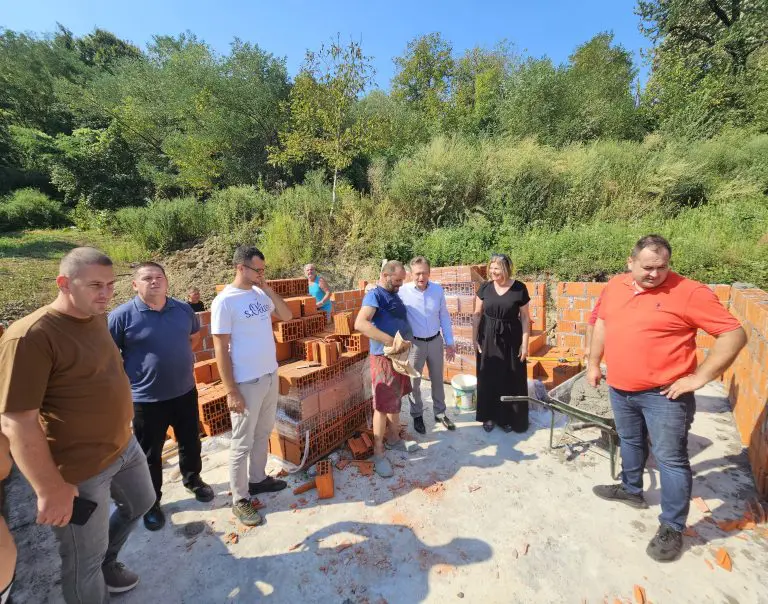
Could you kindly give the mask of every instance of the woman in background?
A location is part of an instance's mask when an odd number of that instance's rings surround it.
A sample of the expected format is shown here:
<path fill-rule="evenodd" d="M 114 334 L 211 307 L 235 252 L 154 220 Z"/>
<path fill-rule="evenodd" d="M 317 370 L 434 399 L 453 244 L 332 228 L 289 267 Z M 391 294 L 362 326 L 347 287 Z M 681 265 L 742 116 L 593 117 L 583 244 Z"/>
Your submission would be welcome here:
<path fill-rule="evenodd" d="M 493 254 L 488 265 L 488 280 L 481 285 L 477 293 L 473 318 L 473 338 L 477 352 L 477 421 L 481 421 L 486 432 L 491 432 L 497 423 L 506 432 L 525 432 L 528 428 L 528 402 L 501 403 L 500 398 L 504 396 L 527 396 L 527 381 L 526 360 L 530 333 L 529 294 L 524 284 L 511 278 L 512 267 L 509 258 L 503 254 Z"/>
<path fill-rule="evenodd" d="M 332 305 L 331 298 L 332 293 L 325 279 L 317 273 L 315 266 L 312 264 L 306 264 L 303 270 L 308 281 L 308 292 L 315 298 L 317 310 L 326 313 L 326 322 L 330 322 L 331 318 Z"/>

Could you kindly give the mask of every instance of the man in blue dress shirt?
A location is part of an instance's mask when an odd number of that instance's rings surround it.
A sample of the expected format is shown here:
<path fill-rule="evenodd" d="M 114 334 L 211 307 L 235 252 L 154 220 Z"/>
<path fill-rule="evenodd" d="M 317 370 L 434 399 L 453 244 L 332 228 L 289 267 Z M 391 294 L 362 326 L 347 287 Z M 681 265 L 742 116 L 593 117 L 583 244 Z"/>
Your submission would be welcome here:
<path fill-rule="evenodd" d="M 413 344 L 411 350 L 411 364 L 420 374 L 426 363 L 431 381 L 431 390 L 435 421 L 441 423 L 449 430 L 455 430 L 455 425 L 447 415 L 443 382 L 443 355 L 451 362 L 455 357 L 455 349 L 450 316 L 447 309 L 444 292 L 441 286 L 429 281 L 430 263 L 426 258 L 419 256 L 410 261 L 410 265 L 413 281 L 404 285 L 399 291 L 399 295 L 406 307 L 408 320 L 413 332 Z M 410 411 L 414 424 L 414 429 L 421 434 L 425 434 L 426 430 L 423 418 L 423 402 L 420 389 L 421 378 L 412 378 L 412 392 L 409 396 L 410 404 Z"/>

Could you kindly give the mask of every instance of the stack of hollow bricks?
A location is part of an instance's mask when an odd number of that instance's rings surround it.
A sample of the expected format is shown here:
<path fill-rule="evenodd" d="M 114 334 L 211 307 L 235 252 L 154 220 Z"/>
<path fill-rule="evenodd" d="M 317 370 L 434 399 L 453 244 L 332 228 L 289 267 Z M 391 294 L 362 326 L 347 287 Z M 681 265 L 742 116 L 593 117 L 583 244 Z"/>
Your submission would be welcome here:
<path fill-rule="evenodd" d="M 472 318 L 477 290 L 486 278 L 486 266 L 482 265 L 460 266 L 433 268 L 430 274 L 430 280 L 441 285 L 445 291 L 446 304 L 451 320 L 457 354 L 454 361 L 444 363 L 443 379 L 447 384 L 458 374 L 476 375 L 476 354 L 472 339 Z M 537 354 L 546 344 L 546 290 L 544 282 L 525 282 L 531 299 L 529 306 L 532 332 L 529 342 L 529 355 Z M 539 377 L 532 374 L 529 366 L 529 377 Z M 425 366 L 424 376 L 428 378 L 428 372 Z"/>
<path fill-rule="evenodd" d="M 326 328 L 324 323 L 318 331 L 304 332 L 302 337 L 292 340 L 291 360 L 278 368 L 280 391 L 275 429 L 270 438 L 270 453 L 297 465 L 301 463 L 307 450 L 306 464 L 310 464 L 339 446 L 367 424 L 371 407 L 370 379 L 367 361 L 368 339 L 354 330 L 354 322 L 364 297 L 364 290 L 335 291 L 332 295 L 332 327 Z"/>
<path fill-rule="evenodd" d="M 213 339 L 210 333 L 210 311 L 198 313 L 201 325 L 201 339 L 194 349 L 195 361 L 195 377 L 198 390 L 198 401 L 200 414 L 201 432 L 210 436 L 231 430 L 231 422 L 226 402 L 226 394 L 223 386 L 219 380 L 218 370 L 214 360 Z M 293 341 L 306 335 L 311 335 L 322 331 L 325 326 L 325 315 L 317 311 L 314 297 L 308 295 L 306 278 L 290 279 L 271 280 L 267 282 L 273 290 L 284 298 L 294 317 L 292 320 L 284 322 L 273 320 L 273 331 L 276 343 L 277 361 L 284 363 L 293 359 Z M 217 293 L 225 286 L 217 286 Z"/>

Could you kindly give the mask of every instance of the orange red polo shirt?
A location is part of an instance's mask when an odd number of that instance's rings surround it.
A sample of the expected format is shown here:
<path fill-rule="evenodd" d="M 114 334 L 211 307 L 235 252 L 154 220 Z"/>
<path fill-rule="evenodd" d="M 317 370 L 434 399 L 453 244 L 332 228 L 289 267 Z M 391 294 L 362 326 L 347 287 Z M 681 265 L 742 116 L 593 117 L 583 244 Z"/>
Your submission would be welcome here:
<path fill-rule="evenodd" d="M 668 385 L 683 376 L 694 372 L 697 366 L 695 337 L 699 328 L 715 336 L 740 328 L 740 324 L 722 305 L 716 296 L 707 286 L 670 271 L 665 283 L 655 288 L 638 292 L 630 275 L 622 274 L 611 279 L 602 294 L 597 315 L 605 323 L 605 346 L 604 350 L 608 383 L 615 388 L 628 391 L 639 391 Z"/>

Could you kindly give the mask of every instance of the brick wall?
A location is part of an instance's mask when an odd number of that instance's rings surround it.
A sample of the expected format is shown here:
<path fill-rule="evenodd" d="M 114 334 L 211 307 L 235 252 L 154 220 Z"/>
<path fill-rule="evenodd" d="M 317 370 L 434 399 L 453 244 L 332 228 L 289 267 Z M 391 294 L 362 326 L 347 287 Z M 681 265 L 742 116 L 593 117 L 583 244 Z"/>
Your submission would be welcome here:
<path fill-rule="evenodd" d="M 743 444 L 747 446 L 749 456 L 758 493 L 763 497 L 768 497 L 768 297 L 768 293 L 759 289 L 742 288 L 734 286 L 730 291 L 730 311 L 742 324 L 749 338 L 747 346 L 740 353 L 736 361 L 726 372 L 723 377 L 733 409 L 735 419 Z"/>
<path fill-rule="evenodd" d="M 200 321 L 201 326 L 200 333 L 202 336 L 197 346 L 193 348 L 195 362 L 207 361 L 214 358 L 214 354 L 213 339 L 210 333 L 210 311 L 206 311 L 196 313 Z"/>
<path fill-rule="evenodd" d="M 556 333 L 556 345 L 561 348 L 570 348 L 582 354 L 586 346 L 585 335 L 589 317 L 606 283 L 564 282 L 558 282 L 556 289 L 557 324 Z"/>

